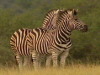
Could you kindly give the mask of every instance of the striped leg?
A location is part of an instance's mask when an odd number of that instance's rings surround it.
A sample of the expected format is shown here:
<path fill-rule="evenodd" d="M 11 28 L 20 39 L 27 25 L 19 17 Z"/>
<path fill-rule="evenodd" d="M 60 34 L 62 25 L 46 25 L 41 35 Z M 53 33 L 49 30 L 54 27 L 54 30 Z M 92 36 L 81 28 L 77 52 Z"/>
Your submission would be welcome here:
<path fill-rule="evenodd" d="M 66 59 L 69 53 L 69 51 L 64 51 L 66 52 L 63 52 L 61 56 L 60 65 L 61 67 L 65 67 L 66 61 Z"/>
<path fill-rule="evenodd" d="M 39 54 L 37 56 L 37 64 L 38 68 L 41 68 L 42 56 L 43 55 Z"/>
<path fill-rule="evenodd" d="M 58 67 L 58 53 L 54 52 L 52 52 L 52 57 L 53 63 L 53 67 Z"/>
<path fill-rule="evenodd" d="M 46 67 L 50 67 L 51 65 L 52 56 L 50 54 L 48 57 L 47 55 L 46 63 Z"/>
<path fill-rule="evenodd" d="M 37 54 L 34 50 L 32 53 L 32 57 L 34 69 L 37 69 L 38 67 L 38 61 L 37 57 L 39 56 Z"/>
<path fill-rule="evenodd" d="M 29 68 L 31 65 L 31 56 L 24 56 L 24 61 L 23 66 Z"/>
<path fill-rule="evenodd" d="M 23 64 L 21 55 L 17 54 L 16 55 L 16 60 L 18 64 L 19 70 L 22 70 Z"/>

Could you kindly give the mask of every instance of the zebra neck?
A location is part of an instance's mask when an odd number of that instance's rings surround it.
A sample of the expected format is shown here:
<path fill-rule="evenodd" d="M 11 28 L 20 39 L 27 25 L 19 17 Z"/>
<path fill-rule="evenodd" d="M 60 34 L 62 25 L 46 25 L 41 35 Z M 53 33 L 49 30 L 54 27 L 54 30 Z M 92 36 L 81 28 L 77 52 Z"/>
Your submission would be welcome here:
<path fill-rule="evenodd" d="M 69 41 L 71 33 L 71 32 L 64 27 L 59 28 L 56 32 L 56 39 L 58 43 L 62 44 L 66 44 L 67 42 L 68 41 Z"/>

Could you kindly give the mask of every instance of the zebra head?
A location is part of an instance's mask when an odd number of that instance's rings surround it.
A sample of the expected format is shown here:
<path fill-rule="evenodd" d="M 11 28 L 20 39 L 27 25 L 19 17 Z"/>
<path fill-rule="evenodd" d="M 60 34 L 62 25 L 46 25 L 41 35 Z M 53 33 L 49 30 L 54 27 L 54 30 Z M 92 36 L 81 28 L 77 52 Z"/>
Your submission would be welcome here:
<path fill-rule="evenodd" d="M 56 25 L 58 25 L 56 23 L 58 19 L 59 13 L 59 12 L 63 10 L 55 9 L 54 9 L 50 11 L 46 14 L 46 15 L 44 19 L 44 21 L 42 27 L 47 29 L 50 30 L 56 29 Z"/>
<path fill-rule="evenodd" d="M 62 21 L 65 25 L 66 23 L 68 27 L 71 31 L 74 30 L 79 30 L 84 32 L 88 31 L 88 26 L 77 17 L 78 10 L 73 9 L 69 9 L 67 10 L 61 11 L 60 23 Z"/>
<path fill-rule="evenodd" d="M 86 32 L 87 30 L 88 32 L 88 26 L 82 21 L 77 17 L 78 10 L 73 9 L 69 9 L 71 10 L 68 10 L 68 14 L 70 15 L 70 25 L 72 29 L 75 29 Z"/>

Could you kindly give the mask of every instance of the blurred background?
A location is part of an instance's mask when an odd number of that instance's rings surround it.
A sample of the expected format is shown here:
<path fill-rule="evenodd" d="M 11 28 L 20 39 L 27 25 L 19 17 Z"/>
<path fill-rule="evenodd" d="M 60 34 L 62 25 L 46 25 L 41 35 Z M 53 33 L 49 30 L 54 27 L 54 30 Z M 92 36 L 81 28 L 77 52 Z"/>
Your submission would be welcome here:
<path fill-rule="evenodd" d="M 100 0 L 0 0 L 0 65 L 10 65 L 15 64 L 15 61 L 13 51 L 11 50 L 9 42 L 10 40 L 11 35 L 20 28 L 31 28 L 41 27 L 46 13 L 51 10 L 54 9 L 68 9 L 70 8 L 79 9 L 79 18 L 85 22 L 89 27 L 89 31 L 87 33 L 83 33 L 79 31 L 74 31 L 71 36 L 73 44 L 72 48 L 66 62 L 69 64 L 74 63 L 84 63 L 99 64 L 100 62 Z"/>

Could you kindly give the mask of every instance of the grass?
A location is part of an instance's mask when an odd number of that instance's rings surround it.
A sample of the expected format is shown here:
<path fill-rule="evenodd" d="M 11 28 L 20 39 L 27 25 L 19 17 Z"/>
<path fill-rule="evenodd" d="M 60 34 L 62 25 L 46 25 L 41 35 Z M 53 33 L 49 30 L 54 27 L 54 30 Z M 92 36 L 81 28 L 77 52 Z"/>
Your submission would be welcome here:
<path fill-rule="evenodd" d="M 46 68 L 35 70 L 28 70 L 28 69 L 20 71 L 18 69 L 12 68 L 1 68 L 0 71 L 0 75 L 100 75 L 100 65 L 71 65 L 73 66 L 68 66 L 65 68 Z"/>

